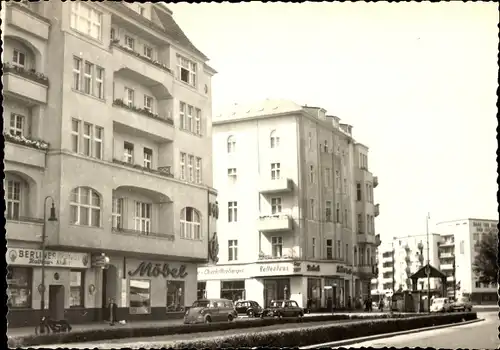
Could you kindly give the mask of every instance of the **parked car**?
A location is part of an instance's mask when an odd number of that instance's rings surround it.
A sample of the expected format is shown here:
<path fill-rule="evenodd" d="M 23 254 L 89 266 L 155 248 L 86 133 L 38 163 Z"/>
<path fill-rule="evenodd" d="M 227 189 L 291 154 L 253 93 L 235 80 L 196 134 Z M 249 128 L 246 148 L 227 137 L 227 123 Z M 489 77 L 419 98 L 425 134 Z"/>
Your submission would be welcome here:
<path fill-rule="evenodd" d="M 270 307 L 264 309 L 261 315 L 261 318 L 266 317 L 276 317 L 280 318 L 285 317 L 304 317 L 304 309 L 299 306 L 296 301 L 290 300 L 275 300 L 277 301 L 272 301 Z"/>
<path fill-rule="evenodd" d="M 430 312 L 448 312 L 453 311 L 453 305 L 448 298 L 435 298 L 432 302 L 430 309 Z"/>
<path fill-rule="evenodd" d="M 263 309 L 257 302 L 249 300 L 244 300 L 240 301 L 235 302 L 235 308 L 239 316 L 240 315 L 246 315 L 249 317 L 254 317 L 258 316 L 262 313 Z"/>
<path fill-rule="evenodd" d="M 455 302 L 452 303 L 452 306 L 454 310 L 469 311 L 469 313 L 472 309 L 472 305 L 468 297 L 458 297 Z"/>
<path fill-rule="evenodd" d="M 222 322 L 226 321 L 231 322 L 237 317 L 237 313 L 231 300 L 223 299 L 201 299 L 194 302 L 192 306 L 186 312 L 184 316 L 184 323 L 187 324 L 201 323 Z"/>

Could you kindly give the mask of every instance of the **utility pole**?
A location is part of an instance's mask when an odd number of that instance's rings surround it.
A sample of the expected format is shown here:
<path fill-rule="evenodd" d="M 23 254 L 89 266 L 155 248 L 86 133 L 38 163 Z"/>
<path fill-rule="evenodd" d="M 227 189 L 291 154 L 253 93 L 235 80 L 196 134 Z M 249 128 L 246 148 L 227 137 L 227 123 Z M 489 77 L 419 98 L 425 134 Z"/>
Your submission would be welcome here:
<path fill-rule="evenodd" d="M 453 295 L 455 301 L 456 299 L 456 265 L 455 254 L 453 253 L 453 286 Z"/>
<path fill-rule="evenodd" d="M 427 264 L 429 273 L 427 275 L 427 293 L 428 305 L 429 311 L 430 309 L 430 253 L 429 234 L 429 224 L 430 214 L 429 212 L 426 218 L 426 226 L 427 246 Z"/>

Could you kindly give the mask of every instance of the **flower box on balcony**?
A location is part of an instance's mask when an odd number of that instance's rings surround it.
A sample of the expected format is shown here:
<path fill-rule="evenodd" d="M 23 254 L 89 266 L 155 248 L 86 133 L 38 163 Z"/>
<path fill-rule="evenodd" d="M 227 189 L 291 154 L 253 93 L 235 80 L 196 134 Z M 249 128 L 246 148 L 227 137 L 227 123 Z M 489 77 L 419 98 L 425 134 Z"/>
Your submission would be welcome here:
<path fill-rule="evenodd" d="M 145 108 L 139 108 L 134 106 L 130 106 L 127 104 L 121 99 L 115 99 L 113 102 L 113 106 L 115 106 L 127 109 L 146 116 L 166 123 L 170 125 L 174 125 L 174 121 L 170 118 L 162 117 L 157 114 L 152 113 L 152 112 Z"/>
<path fill-rule="evenodd" d="M 46 151 L 49 147 L 49 143 L 40 140 L 30 139 L 27 138 L 23 136 L 8 134 L 10 133 L 4 133 L 4 137 L 7 142 L 10 142 L 18 144 L 37 149 Z"/>
<path fill-rule="evenodd" d="M 171 69 L 166 65 L 156 60 L 154 60 L 146 56 L 142 55 L 134 50 L 126 46 L 120 45 L 119 43 L 119 39 L 114 39 L 111 41 L 111 45 L 128 52 L 136 56 L 140 59 L 157 67 L 166 71 L 170 74 L 173 74 Z"/>
<path fill-rule="evenodd" d="M 143 171 L 167 177 L 173 177 L 173 175 L 170 170 L 171 168 L 170 166 L 166 166 L 160 167 L 157 169 L 153 169 L 145 167 L 139 164 L 133 164 L 114 158 L 113 161 L 115 163 L 132 168 Z"/>
<path fill-rule="evenodd" d="M 4 73 L 12 73 L 33 81 L 48 87 L 49 85 L 49 80 L 44 74 L 37 72 L 33 69 L 26 69 L 12 64 L 6 61 L 3 65 L 3 69 Z"/>

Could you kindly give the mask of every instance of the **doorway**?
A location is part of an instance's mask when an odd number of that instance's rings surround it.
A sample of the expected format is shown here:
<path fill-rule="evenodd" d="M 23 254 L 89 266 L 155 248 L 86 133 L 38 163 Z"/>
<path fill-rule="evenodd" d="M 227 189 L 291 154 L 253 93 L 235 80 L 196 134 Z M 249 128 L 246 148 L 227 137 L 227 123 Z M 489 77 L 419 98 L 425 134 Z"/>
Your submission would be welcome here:
<path fill-rule="evenodd" d="M 64 285 L 49 285 L 49 312 L 51 319 L 56 320 L 60 320 L 64 319 L 64 306 L 65 308 Z"/>

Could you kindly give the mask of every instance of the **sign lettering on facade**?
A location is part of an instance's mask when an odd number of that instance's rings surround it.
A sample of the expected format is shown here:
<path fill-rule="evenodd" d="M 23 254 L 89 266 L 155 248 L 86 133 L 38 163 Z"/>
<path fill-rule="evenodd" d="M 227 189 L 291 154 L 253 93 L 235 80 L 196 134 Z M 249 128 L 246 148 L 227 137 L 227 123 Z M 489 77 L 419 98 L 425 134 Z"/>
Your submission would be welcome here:
<path fill-rule="evenodd" d="M 342 273 L 351 275 L 352 273 L 352 269 L 350 268 L 346 268 L 345 266 L 339 265 L 337 267 L 337 273 Z"/>
<path fill-rule="evenodd" d="M 186 265 L 181 265 L 179 269 L 175 268 L 170 268 L 169 264 L 165 263 L 164 264 L 158 263 L 151 263 L 141 262 L 135 271 L 129 271 L 128 275 L 132 277 L 138 274 L 141 278 L 145 275 L 149 277 L 157 277 L 161 274 L 166 279 L 169 275 L 174 278 L 184 278 L 189 274 L 186 271 Z"/>
<path fill-rule="evenodd" d="M 246 278 L 245 271 L 245 267 L 234 267 L 228 266 L 226 267 L 199 267 L 197 270 L 199 280 L 200 279 L 213 279 L 222 278 L 220 279 L 229 278 Z"/>
<path fill-rule="evenodd" d="M 90 258 L 88 253 L 63 252 L 59 251 L 45 251 L 44 265 L 48 267 L 86 268 L 90 268 Z M 42 266 L 42 250 L 22 248 L 7 248 L 6 258 L 7 264 L 22 266 Z"/>
<path fill-rule="evenodd" d="M 320 271 L 320 265 L 307 265 L 307 271 L 311 271 L 318 272 Z"/>

